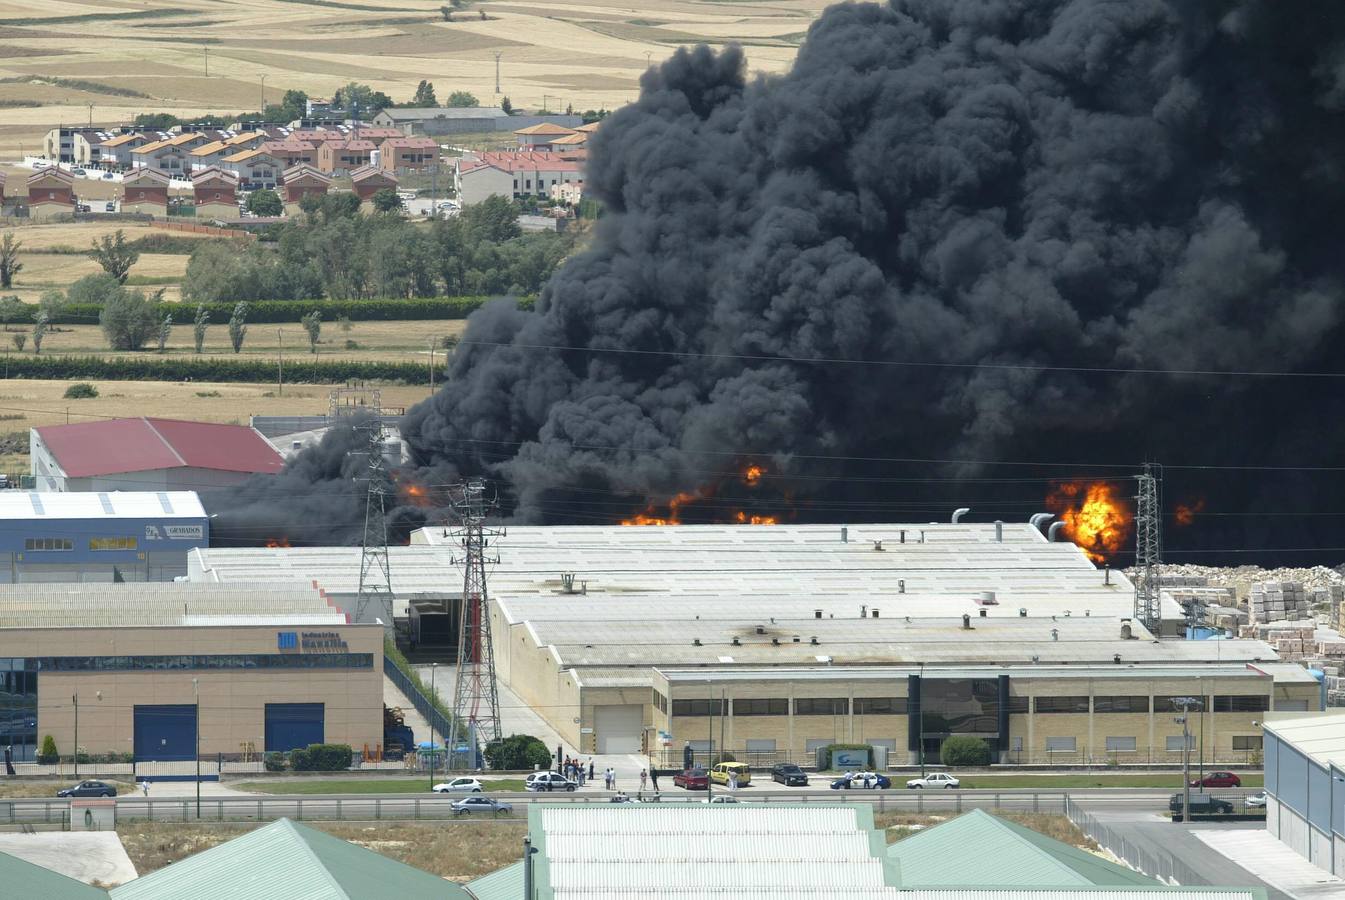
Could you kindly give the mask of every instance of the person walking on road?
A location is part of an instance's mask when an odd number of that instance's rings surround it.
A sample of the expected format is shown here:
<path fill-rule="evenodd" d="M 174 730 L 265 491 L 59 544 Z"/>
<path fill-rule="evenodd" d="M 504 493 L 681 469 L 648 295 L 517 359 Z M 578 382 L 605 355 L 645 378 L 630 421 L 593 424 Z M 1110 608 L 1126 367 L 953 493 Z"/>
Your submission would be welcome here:
<path fill-rule="evenodd" d="M 148 779 L 142 779 L 141 784 L 142 792 L 144 797 L 148 798 L 149 794 L 150 786 Z"/>
<path fill-rule="evenodd" d="M 728 783 L 730 791 L 736 791 L 738 786 L 738 781 L 737 772 L 734 770 L 730 770 L 728 777 Z"/>
<path fill-rule="evenodd" d="M 657 779 L 657 768 L 650 767 L 649 771 L 652 788 L 656 796 L 659 792 L 659 789 Z"/>
<path fill-rule="evenodd" d="M 646 786 L 648 775 L 646 770 L 642 769 L 640 773 L 640 790 L 642 793 Z"/>
<path fill-rule="evenodd" d="M 591 757 L 588 764 L 588 780 L 593 781 L 595 778 L 595 769 L 593 761 Z"/>

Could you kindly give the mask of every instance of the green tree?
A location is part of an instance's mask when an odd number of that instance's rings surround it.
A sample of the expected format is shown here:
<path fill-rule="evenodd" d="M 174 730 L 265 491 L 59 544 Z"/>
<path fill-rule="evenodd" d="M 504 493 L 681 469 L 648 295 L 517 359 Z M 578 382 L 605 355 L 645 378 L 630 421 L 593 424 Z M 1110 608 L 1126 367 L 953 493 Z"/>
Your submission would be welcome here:
<path fill-rule="evenodd" d="M 313 310 L 301 317 L 301 323 L 308 336 L 310 343 L 310 349 L 311 353 L 316 354 L 321 331 L 321 326 L 322 314 L 320 310 Z"/>
<path fill-rule="evenodd" d="M 158 341 L 157 348 L 159 353 L 164 353 L 166 349 L 166 345 L 171 335 L 173 324 L 172 314 L 168 313 L 158 327 Z"/>
<path fill-rule="evenodd" d="M 26 333 L 19 332 L 11 335 L 11 340 L 17 351 L 21 353 L 25 348 L 28 337 Z"/>
<path fill-rule="evenodd" d="M 517 221 L 519 212 L 517 203 L 510 198 L 499 195 L 492 195 L 486 199 L 465 209 L 460 217 L 471 241 L 485 241 L 497 243 L 521 236 L 521 229 Z"/>
<path fill-rule="evenodd" d="M 501 101 L 500 108 L 504 111 L 506 115 L 513 115 L 513 108 L 509 96 L 504 96 Z"/>
<path fill-rule="evenodd" d="M 241 350 L 247 330 L 245 322 L 248 310 L 248 303 L 240 302 L 236 304 L 228 323 L 228 329 L 233 350 L 237 355 Z"/>
<path fill-rule="evenodd" d="M 201 355 L 208 326 L 208 315 L 204 304 L 198 304 L 193 322 L 193 330 L 195 353 Z"/>
<path fill-rule="evenodd" d="M 109 297 L 123 290 L 121 283 L 114 277 L 105 273 L 94 273 L 83 277 L 74 282 L 68 290 L 66 297 L 67 301 L 72 304 L 80 304 L 103 305 Z"/>
<path fill-rule="evenodd" d="M 32 333 L 32 337 L 35 353 L 40 355 L 42 343 L 49 328 L 49 319 L 47 313 L 40 309 L 36 317 Z"/>
<path fill-rule="evenodd" d="M 307 110 L 307 102 L 309 98 L 305 91 L 291 89 L 285 91 L 280 104 L 286 115 L 286 121 L 303 118 Z"/>
<path fill-rule="evenodd" d="M 450 108 L 475 108 L 480 106 L 479 100 L 473 95 L 466 91 L 454 91 L 449 96 L 445 105 Z"/>
<path fill-rule="evenodd" d="M 127 242 L 123 230 L 119 229 L 112 235 L 106 235 L 93 242 L 89 256 L 102 267 L 107 274 L 115 278 L 119 284 L 125 284 L 129 270 L 139 258 L 139 252 Z"/>
<path fill-rule="evenodd" d="M 134 117 L 132 123 L 134 128 L 158 131 L 166 131 L 175 126 L 183 124 L 176 116 L 166 113 L 154 113 L 152 114 L 140 114 Z"/>
<path fill-rule="evenodd" d="M 453 8 L 447 4 L 440 7 L 440 11 L 443 21 L 449 22 L 453 21 L 452 17 L 453 13 Z"/>
<path fill-rule="evenodd" d="M 36 761 L 41 765 L 54 765 L 59 762 L 59 756 L 55 741 L 52 735 L 48 734 L 44 737 L 40 748 L 36 756 Z"/>
<path fill-rule="evenodd" d="M 940 752 L 940 757 L 943 764 L 950 767 L 983 766 L 991 765 L 991 750 L 983 739 L 971 736 L 955 735 L 944 740 Z"/>
<path fill-rule="evenodd" d="M 47 290 L 42 294 L 38 304 L 40 312 L 45 313 L 50 323 L 64 314 L 69 301 L 65 293 L 57 289 Z"/>
<path fill-rule="evenodd" d="M 28 307 L 16 296 L 10 295 L 0 298 L 0 323 L 4 324 L 7 330 L 9 324 L 27 317 Z"/>
<path fill-rule="evenodd" d="M 439 106 L 432 83 L 426 80 L 421 80 L 409 105 L 411 107 L 418 108 Z"/>
<path fill-rule="evenodd" d="M 387 213 L 403 210 L 403 202 L 394 188 L 384 188 L 375 192 L 370 200 L 376 212 Z"/>
<path fill-rule="evenodd" d="M 115 350 L 128 351 L 139 350 L 155 333 L 159 323 L 155 306 L 158 295 L 153 299 L 148 298 L 141 292 L 127 290 L 123 287 L 105 300 L 99 321 L 110 347 Z"/>
<path fill-rule="evenodd" d="M 79 382 L 71 384 L 67 387 L 63 394 L 63 398 L 68 399 L 93 399 L 99 396 L 98 389 L 92 384 L 85 382 Z"/>
<path fill-rule="evenodd" d="M 516 734 L 488 743 L 483 752 L 489 767 L 494 770 L 511 771 L 530 771 L 537 767 L 546 768 L 551 762 L 551 752 L 541 740 L 531 735 Z"/>
<path fill-rule="evenodd" d="M 23 268 L 23 264 L 18 261 L 18 252 L 23 246 L 21 241 L 16 240 L 12 233 L 6 233 L 0 240 L 0 288 L 8 288 L 12 286 L 13 277 Z"/>
<path fill-rule="evenodd" d="M 274 190 L 260 189 L 249 194 L 247 202 L 247 209 L 252 215 L 262 217 L 273 217 L 282 215 L 284 211 L 284 205 L 279 195 Z"/>

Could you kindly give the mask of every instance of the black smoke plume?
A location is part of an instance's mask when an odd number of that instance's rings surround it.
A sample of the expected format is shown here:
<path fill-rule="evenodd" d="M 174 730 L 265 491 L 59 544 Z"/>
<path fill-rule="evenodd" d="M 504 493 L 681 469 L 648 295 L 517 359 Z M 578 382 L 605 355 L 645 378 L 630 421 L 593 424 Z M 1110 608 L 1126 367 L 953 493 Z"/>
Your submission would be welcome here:
<path fill-rule="evenodd" d="M 437 480 L 474 472 L 499 478 L 520 521 L 611 522 L 649 503 L 714 483 L 733 496 L 704 503 L 702 517 L 723 519 L 731 504 L 769 492 L 801 520 L 927 520 L 965 503 L 987 518 L 1017 518 L 1041 508 L 1048 478 L 1130 475 L 1144 459 L 1166 463 L 1168 498 L 1201 497 L 1207 510 L 1191 528 L 1170 530 L 1168 546 L 1210 550 L 1345 546 L 1345 517 L 1261 515 L 1345 510 L 1345 473 L 1179 467 L 1341 465 L 1341 379 L 1183 374 L 1213 371 L 1315 373 L 1343 371 L 1341 215 L 1345 186 L 1345 5 L 1242 0 L 894 0 L 829 8 L 811 28 L 787 76 L 748 79 L 741 50 L 684 49 L 643 77 L 638 101 L 614 114 L 591 142 L 587 189 L 607 207 L 590 247 L 557 272 L 530 313 L 498 301 L 473 315 L 443 390 L 408 413 L 402 427 L 417 464 Z M 767 488 L 747 492 L 732 475 L 751 459 L 769 466 Z"/>

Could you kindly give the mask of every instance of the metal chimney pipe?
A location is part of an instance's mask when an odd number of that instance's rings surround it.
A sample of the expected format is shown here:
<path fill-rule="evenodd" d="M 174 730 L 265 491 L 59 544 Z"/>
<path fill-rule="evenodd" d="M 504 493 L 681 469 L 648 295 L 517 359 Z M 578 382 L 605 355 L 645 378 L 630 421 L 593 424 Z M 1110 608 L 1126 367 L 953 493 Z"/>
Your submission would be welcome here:
<path fill-rule="evenodd" d="M 953 524 L 959 524 L 962 517 L 963 516 L 971 511 L 971 508 L 959 508 L 952 513 L 951 522 Z"/>
<path fill-rule="evenodd" d="M 841 530 L 841 539 L 842 543 L 848 543 L 848 527 L 842 525 Z"/>
<path fill-rule="evenodd" d="M 1062 521 L 1058 521 L 1050 524 L 1047 534 L 1048 541 L 1055 542 L 1058 540 L 1058 536 L 1060 532 L 1065 526 L 1066 523 Z"/>
<path fill-rule="evenodd" d="M 1003 522 L 999 520 L 995 520 L 995 538 L 996 542 L 1003 543 Z"/>
<path fill-rule="evenodd" d="M 1054 514 L 1050 513 L 1042 512 L 1033 515 L 1029 518 L 1029 522 L 1034 528 L 1041 529 L 1045 523 L 1054 518 Z"/>

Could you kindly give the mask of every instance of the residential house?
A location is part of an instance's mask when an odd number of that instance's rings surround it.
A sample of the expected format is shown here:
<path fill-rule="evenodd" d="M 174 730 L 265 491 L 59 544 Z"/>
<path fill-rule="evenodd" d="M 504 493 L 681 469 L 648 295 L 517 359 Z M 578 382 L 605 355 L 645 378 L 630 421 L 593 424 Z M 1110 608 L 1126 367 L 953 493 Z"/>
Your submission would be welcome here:
<path fill-rule="evenodd" d="M 261 144 L 261 149 L 267 152 L 281 163 L 282 169 L 287 169 L 302 165 L 314 166 L 317 162 L 317 154 L 313 145 L 307 142 L 291 138 L 280 141 L 268 141 Z"/>
<path fill-rule="evenodd" d="M 167 218 L 169 176 L 155 169 L 137 169 L 123 178 L 122 189 L 121 212 L 147 214 L 162 218 Z"/>
<path fill-rule="evenodd" d="M 300 211 L 300 202 L 307 196 L 325 196 L 329 191 L 332 181 L 330 177 L 310 165 L 302 164 L 297 166 L 285 169 L 283 176 L 283 185 L 286 214 L 292 216 L 297 215 Z"/>
<path fill-rule="evenodd" d="M 579 126 L 574 129 L 577 132 L 591 135 L 599 129 L 601 125 L 601 121 L 595 121 L 595 122 L 584 124 Z"/>
<path fill-rule="evenodd" d="M 220 162 L 220 168 L 237 176 L 241 190 L 249 191 L 261 189 L 276 189 L 280 183 L 281 174 L 283 167 L 278 159 L 261 148 L 243 151 L 223 158 Z"/>
<path fill-rule="evenodd" d="M 44 221 L 63 215 L 73 214 L 76 203 L 73 190 L 74 176 L 68 172 L 53 166 L 35 172 L 27 178 L 29 217 L 32 221 Z"/>
<path fill-rule="evenodd" d="M 345 175 L 370 164 L 376 146 L 374 142 L 362 138 L 342 141 L 326 141 L 319 146 L 317 152 L 317 163 L 320 170 L 329 174 Z"/>
<path fill-rule="evenodd" d="M 424 135 L 431 136 L 488 132 L 508 132 L 542 123 L 549 123 L 572 129 L 582 124 L 582 117 L 573 115 L 561 115 L 511 116 L 499 107 L 453 108 L 428 107 L 416 108 L 386 109 L 374 116 L 372 120 L 375 126 L 397 128 L 408 136 Z"/>
<path fill-rule="evenodd" d="M 195 148 L 190 151 L 191 163 L 191 171 L 198 171 L 218 165 L 222 159 L 237 152 L 236 148 L 230 146 L 224 141 L 214 141 Z"/>
<path fill-rule="evenodd" d="M 424 137 L 387 138 L 379 148 L 379 168 L 395 174 L 402 174 L 427 171 L 438 162 L 439 149 L 437 144 L 434 140 Z"/>
<path fill-rule="evenodd" d="M 223 142 L 235 152 L 247 149 L 254 149 L 258 147 L 264 142 L 272 138 L 266 131 L 252 130 L 239 133 L 227 138 Z"/>
<path fill-rule="evenodd" d="M 546 151 L 552 149 L 552 145 L 557 139 L 567 137 L 576 133 L 573 129 L 550 123 L 540 123 L 529 127 L 517 129 L 514 133 L 517 139 L 520 149 L 527 150 Z"/>
<path fill-rule="evenodd" d="M 464 206 L 480 202 L 490 196 L 497 195 L 519 198 L 528 195 L 550 196 L 551 190 L 559 185 L 576 185 L 581 191 L 584 180 L 583 163 L 551 152 L 520 151 L 516 152 L 482 152 L 461 158 L 455 162 L 455 187 L 458 198 Z"/>
<path fill-rule="evenodd" d="M 49 160 L 76 166 L 97 165 L 101 159 L 101 146 L 107 140 L 116 136 L 115 132 L 91 127 L 62 127 L 48 130 L 44 138 L 43 147 L 44 156 Z"/>
<path fill-rule="evenodd" d="M 549 197 L 554 202 L 571 206 L 577 206 L 583 198 L 583 182 L 563 182 L 551 186 L 549 190 Z"/>
<path fill-rule="evenodd" d="M 551 150 L 558 153 L 585 148 L 591 134 L 576 131 L 566 135 L 555 138 L 549 142 Z"/>
<path fill-rule="evenodd" d="M 371 165 L 366 165 L 351 172 L 354 193 L 360 198 L 362 209 L 367 212 L 372 209 L 372 198 L 374 194 L 383 189 L 396 189 L 398 185 L 398 180 L 396 176 Z"/>
<path fill-rule="evenodd" d="M 133 151 L 150 143 L 152 139 L 143 133 L 131 133 L 116 136 L 103 142 L 102 147 L 102 164 L 104 168 L 124 170 L 130 168 L 134 163 L 132 155 Z"/>
<path fill-rule="evenodd" d="M 187 142 L 171 138 L 145 144 L 131 151 L 132 167 L 154 169 L 163 172 L 171 177 L 188 178 L 191 171 L 192 158 L 190 154 L 192 146 Z M 202 139 L 199 143 L 209 143 Z"/>
<path fill-rule="evenodd" d="M 237 193 L 239 178 L 235 173 L 211 166 L 194 174 L 192 180 L 196 217 L 200 219 L 234 219 L 238 218 Z"/>
<path fill-rule="evenodd" d="M 347 136 L 343 131 L 320 128 L 300 128 L 292 131 L 288 136 L 288 140 L 301 141 L 311 144 L 315 147 L 326 141 L 340 141 L 345 140 Z"/>
<path fill-rule="evenodd" d="M 390 127 L 362 126 L 352 131 L 351 137 L 363 140 L 368 140 L 379 146 L 390 138 L 398 138 L 406 136 L 400 129 Z"/>

